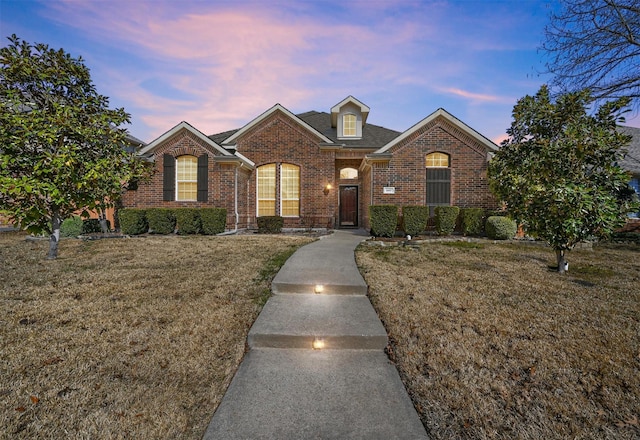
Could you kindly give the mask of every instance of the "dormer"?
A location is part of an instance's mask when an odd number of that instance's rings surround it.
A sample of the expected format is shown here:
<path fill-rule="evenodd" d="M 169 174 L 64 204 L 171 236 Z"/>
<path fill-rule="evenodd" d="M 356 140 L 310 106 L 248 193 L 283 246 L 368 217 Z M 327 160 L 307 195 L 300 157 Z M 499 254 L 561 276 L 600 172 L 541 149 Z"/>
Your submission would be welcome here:
<path fill-rule="evenodd" d="M 332 128 L 337 128 L 337 138 L 341 140 L 358 139 L 362 139 L 362 131 L 369 113 L 370 108 L 352 96 L 349 96 L 331 108 L 331 118 Z"/>

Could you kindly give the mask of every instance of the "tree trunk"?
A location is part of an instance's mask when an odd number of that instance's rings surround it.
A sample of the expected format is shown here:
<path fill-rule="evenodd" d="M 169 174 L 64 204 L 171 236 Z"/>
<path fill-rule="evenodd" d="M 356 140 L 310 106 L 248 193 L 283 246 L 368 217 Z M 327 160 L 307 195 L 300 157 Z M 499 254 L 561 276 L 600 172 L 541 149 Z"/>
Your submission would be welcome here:
<path fill-rule="evenodd" d="M 60 229 L 62 221 L 58 212 L 54 212 L 52 216 L 51 223 L 52 229 L 51 227 L 52 232 L 50 236 L 49 245 L 49 249 L 47 259 L 56 259 L 58 255 L 58 246 L 60 238 Z"/>
<path fill-rule="evenodd" d="M 556 250 L 556 254 L 558 266 L 558 273 L 563 274 L 568 271 L 568 262 L 565 258 L 565 250 Z"/>

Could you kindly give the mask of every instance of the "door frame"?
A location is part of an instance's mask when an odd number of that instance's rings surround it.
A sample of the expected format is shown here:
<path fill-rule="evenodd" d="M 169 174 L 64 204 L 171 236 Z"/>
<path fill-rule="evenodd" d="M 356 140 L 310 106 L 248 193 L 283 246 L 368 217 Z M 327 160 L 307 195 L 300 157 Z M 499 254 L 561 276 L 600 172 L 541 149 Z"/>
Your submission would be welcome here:
<path fill-rule="evenodd" d="M 339 185 L 338 206 L 338 224 L 339 228 L 358 228 L 360 223 L 359 220 L 360 213 L 359 204 L 360 203 L 359 196 L 359 184 L 345 184 Z M 355 204 L 356 211 L 355 220 L 355 224 L 351 225 L 342 225 L 342 220 L 343 222 L 341 208 L 342 210 L 342 190 L 345 188 L 355 188 L 355 198 L 356 196 Z"/>

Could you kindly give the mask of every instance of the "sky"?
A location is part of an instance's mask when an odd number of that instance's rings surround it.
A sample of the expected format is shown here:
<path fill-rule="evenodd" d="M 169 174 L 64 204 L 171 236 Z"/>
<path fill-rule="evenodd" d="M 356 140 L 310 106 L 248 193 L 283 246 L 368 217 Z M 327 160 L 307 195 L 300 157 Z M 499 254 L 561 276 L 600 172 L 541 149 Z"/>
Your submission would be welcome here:
<path fill-rule="evenodd" d="M 130 134 L 149 143 L 184 120 L 208 135 L 239 128 L 278 103 L 295 114 L 313 110 L 327 112 L 350 94 L 371 108 L 367 122 L 403 132 L 441 107 L 496 143 L 502 141 L 511 122 L 511 112 L 518 98 L 533 94 L 551 77 L 545 73 L 545 55 L 539 51 L 550 11 L 558 6 L 555 0 L 453 0 L 443 1 L 341 0 L 237 0 L 0 0 L 0 46 L 6 46 L 11 33 L 30 43 L 44 43 L 84 59 L 98 92 L 110 98 L 110 107 L 123 107 L 131 115 Z M 638 117 L 628 123 L 640 127 Z"/>

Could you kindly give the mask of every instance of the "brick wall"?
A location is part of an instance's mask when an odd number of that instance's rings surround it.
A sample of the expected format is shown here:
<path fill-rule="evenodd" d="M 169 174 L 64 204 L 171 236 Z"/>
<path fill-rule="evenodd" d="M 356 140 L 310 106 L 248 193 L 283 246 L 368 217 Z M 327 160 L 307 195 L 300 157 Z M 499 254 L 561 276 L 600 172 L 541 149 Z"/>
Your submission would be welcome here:
<path fill-rule="evenodd" d="M 285 218 L 284 227 L 333 227 L 336 216 L 337 196 L 335 177 L 335 151 L 320 151 L 318 138 L 285 115 L 277 111 L 237 140 L 237 151 L 254 162 L 257 168 L 262 165 L 272 163 L 279 165 L 283 163 L 293 164 L 300 167 L 300 218 Z M 241 208 L 247 215 L 247 222 L 250 227 L 256 227 L 256 181 L 255 171 L 248 177 L 246 200 Z M 276 180 L 276 206 L 280 207 L 280 194 L 279 179 Z M 323 191 L 327 184 L 331 184 L 333 188 L 326 196 Z"/>
<path fill-rule="evenodd" d="M 487 177 L 487 147 L 448 122 L 443 118 L 437 118 L 405 140 L 391 149 L 392 159 L 386 164 L 373 164 L 369 171 L 373 176 L 373 196 L 368 198 L 368 204 L 393 204 L 400 207 L 404 205 L 426 205 L 426 177 L 425 158 L 427 154 L 434 152 L 442 152 L 450 155 L 451 177 L 451 204 L 463 208 L 469 207 L 496 208 L 497 204 L 490 192 Z M 383 187 L 395 187 L 395 194 L 383 194 Z"/>

